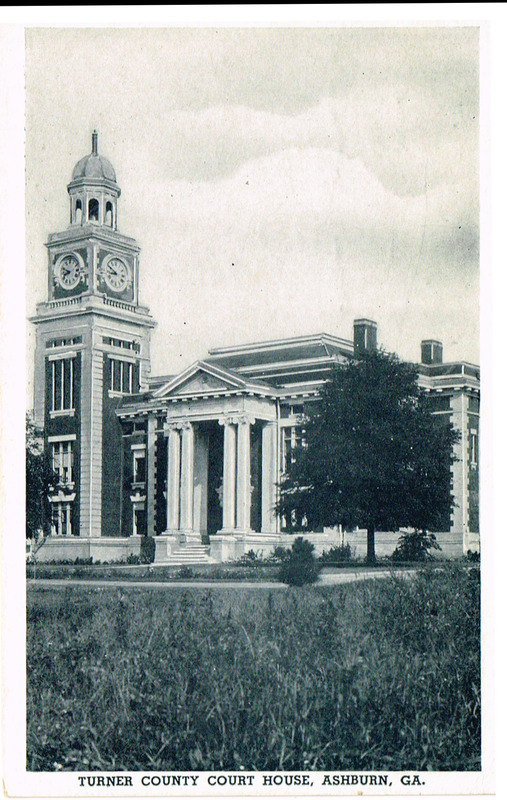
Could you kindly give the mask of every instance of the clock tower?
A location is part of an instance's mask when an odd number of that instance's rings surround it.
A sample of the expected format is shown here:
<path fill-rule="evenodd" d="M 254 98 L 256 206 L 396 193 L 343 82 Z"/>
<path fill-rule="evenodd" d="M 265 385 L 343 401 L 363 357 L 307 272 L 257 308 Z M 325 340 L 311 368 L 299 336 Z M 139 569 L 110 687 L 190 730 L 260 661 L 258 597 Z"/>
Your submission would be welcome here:
<path fill-rule="evenodd" d="M 55 558 L 62 558 L 61 550 L 68 550 L 70 559 L 106 552 L 108 540 L 116 553 L 126 527 L 122 522 L 122 431 L 116 411 L 124 400 L 145 390 L 150 369 L 150 336 L 155 324 L 147 308 L 139 304 L 139 244 L 118 231 L 118 203 L 121 193 L 112 164 L 98 152 L 98 134 L 93 132 L 91 153 L 77 162 L 67 188 L 70 201 L 70 223 L 66 230 L 48 236 L 48 300 L 37 305 L 37 313 L 31 319 L 37 330 L 35 361 L 35 420 L 44 430 L 45 445 L 60 480 L 52 498 L 52 538 L 45 544 L 55 551 Z M 100 538 L 101 548 L 92 547 Z"/>

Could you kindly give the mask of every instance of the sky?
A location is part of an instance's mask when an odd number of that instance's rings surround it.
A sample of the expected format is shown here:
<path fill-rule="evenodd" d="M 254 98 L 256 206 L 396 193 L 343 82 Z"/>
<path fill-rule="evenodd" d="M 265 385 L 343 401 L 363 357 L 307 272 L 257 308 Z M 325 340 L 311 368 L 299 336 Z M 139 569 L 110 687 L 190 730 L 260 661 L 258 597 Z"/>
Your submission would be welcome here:
<path fill-rule="evenodd" d="M 118 208 L 118 229 L 141 243 L 140 297 L 159 324 L 152 338 L 152 374 L 173 374 L 206 355 L 209 348 L 321 331 L 351 339 L 353 319 L 361 316 L 377 320 L 379 344 L 409 360 L 419 361 L 421 339 L 436 338 L 443 342 L 445 360 L 479 361 L 479 30 L 473 27 L 181 28 L 29 28 L 26 32 L 25 70 L 26 260 L 26 316 L 34 313 L 36 303 L 47 299 L 47 236 L 68 226 L 68 185 L 74 164 L 91 150 L 91 131 L 99 131 L 99 151 L 113 163 L 122 192 Z M 28 392 L 30 398 L 35 331 L 27 325 Z"/>

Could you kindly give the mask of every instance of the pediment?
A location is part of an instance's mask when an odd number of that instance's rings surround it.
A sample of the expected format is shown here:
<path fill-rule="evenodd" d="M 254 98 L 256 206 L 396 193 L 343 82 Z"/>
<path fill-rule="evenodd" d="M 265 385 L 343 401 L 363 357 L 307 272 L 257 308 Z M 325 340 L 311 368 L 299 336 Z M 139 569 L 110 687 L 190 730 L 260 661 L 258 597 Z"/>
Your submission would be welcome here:
<path fill-rule="evenodd" d="M 171 394 L 178 395 L 199 392 L 204 392 L 212 390 L 225 390 L 235 388 L 229 383 L 203 370 L 199 370 L 194 376 L 188 379 L 175 389 Z"/>
<path fill-rule="evenodd" d="M 212 392 L 222 392 L 243 389 L 246 381 L 225 369 L 199 362 L 172 379 L 157 390 L 154 396 L 161 397 L 170 397 L 185 396 L 191 394 L 204 394 Z"/>

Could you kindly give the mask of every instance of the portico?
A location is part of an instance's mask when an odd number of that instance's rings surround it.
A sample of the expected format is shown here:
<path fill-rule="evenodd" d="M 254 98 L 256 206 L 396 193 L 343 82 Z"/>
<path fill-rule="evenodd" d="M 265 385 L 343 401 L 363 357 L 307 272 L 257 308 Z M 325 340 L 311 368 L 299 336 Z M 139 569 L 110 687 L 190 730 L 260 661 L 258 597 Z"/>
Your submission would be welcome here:
<path fill-rule="evenodd" d="M 261 384 L 251 384 L 229 371 L 199 362 L 176 380 L 159 389 L 157 400 L 164 398 L 168 404 L 163 433 L 167 439 L 167 530 L 156 538 L 156 560 L 161 561 L 177 547 L 209 543 L 213 551 L 234 553 L 236 541 L 244 552 L 244 541 L 254 534 L 277 534 L 277 520 L 275 511 L 277 484 L 277 405 L 270 388 Z"/>

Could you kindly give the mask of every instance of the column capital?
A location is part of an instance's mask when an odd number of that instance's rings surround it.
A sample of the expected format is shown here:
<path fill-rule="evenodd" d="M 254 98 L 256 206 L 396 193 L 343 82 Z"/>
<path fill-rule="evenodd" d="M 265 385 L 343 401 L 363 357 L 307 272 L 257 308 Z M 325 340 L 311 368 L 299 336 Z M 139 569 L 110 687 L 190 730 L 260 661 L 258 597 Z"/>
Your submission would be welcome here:
<path fill-rule="evenodd" d="M 234 416 L 223 416 L 218 418 L 218 424 L 222 426 L 231 425 L 235 424 L 237 418 Z"/>
<path fill-rule="evenodd" d="M 256 420 L 254 416 L 250 414 L 244 414 L 242 415 L 237 417 L 237 423 L 241 425 L 245 425 L 247 424 L 252 425 L 254 424 Z"/>
<path fill-rule="evenodd" d="M 193 424 L 189 421 L 176 421 L 172 422 L 168 422 L 164 423 L 164 434 L 167 435 L 171 431 L 179 431 L 191 428 Z"/>
<path fill-rule="evenodd" d="M 218 418 L 218 423 L 223 426 L 230 425 L 237 425 L 248 424 L 253 425 L 256 420 L 254 416 L 249 414 L 234 414 L 230 415 L 224 416 Z"/>

